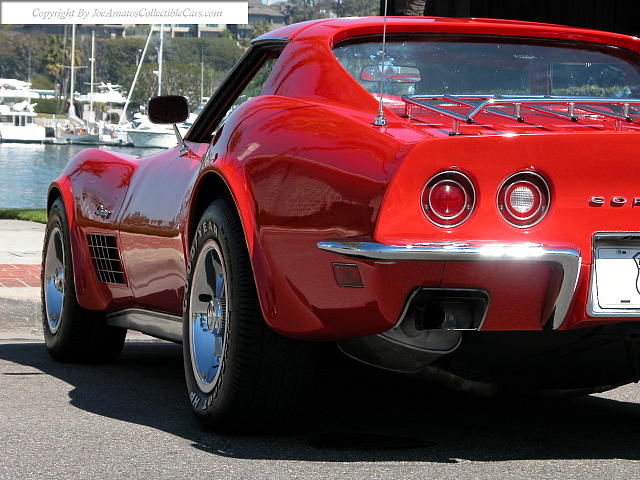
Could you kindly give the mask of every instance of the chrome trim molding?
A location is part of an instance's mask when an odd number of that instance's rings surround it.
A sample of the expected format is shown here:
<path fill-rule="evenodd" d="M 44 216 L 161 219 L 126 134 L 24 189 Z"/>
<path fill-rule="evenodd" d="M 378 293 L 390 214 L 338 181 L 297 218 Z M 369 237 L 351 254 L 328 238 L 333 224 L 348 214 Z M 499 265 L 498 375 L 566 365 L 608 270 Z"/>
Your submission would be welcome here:
<path fill-rule="evenodd" d="M 466 242 L 435 242 L 406 245 L 388 245 L 368 240 L 352 241 L 331 240 L 318 242 L 317 247 L 323 250 L 355 258 L 383 260 L 436 261 L 498 261 L 552 263 L 562 268 L 563 276 L 559 292 L 554 305 L 553 329 L 559 328 L 568 312 L 577 285 L 581 262 L 580 252 L 570 248 L 557 248 L 529 242 L 516 243 Z"/>
<path fill-rule="evenodd" d="M 176 136 L 177 141 L 177 145 L 181 148 L 179 148 L 179 152 L 180 156 L 184 156 L 188 154 L 190 151 L 189 147 L 186 144 L 183 137 L 176 124 L 175 123 L 171 125 Z"/>
<path fill-rule="evenodd" d="M 418 287 L 413 290 L 409 295 L 404 305 L 400 315 L 398 319 L 392 328 L 395 329 L 399 327 L 405 319 L 408 313 L 409 313 L 409 309 L 416 296 L 419 294 L 422 288 Z"/>
<path fill-rule="evenodd" d="M 106 316 L 106 322 L 108 325 L 130 329 L 158 338 L 175 342 L 182 343 L 182 338 L 183 318 L 176 316 L 163 313 L 150 311 L 139 309 L 128 309 L 122 311 L 111 313 Z"/>
<path fill-rule="evenodd" d="M 285 45 L 290 41 L 289 37 L 265 36 L 261 36 L 250 41 L 253 46 L 258 46 L 268 44 L 278 44 Z"/>
<path fill-rule="evenodd" d="M 598 232 L 594 233 L 592 241 L 592 250 L 591 273 L 589 292 L 587 303 L 587 313 L 590 317 L 629 318 L 640 318 L 640 312 L 636 309 L 622 309 L 602 308 L 594 301 L 597 297 L 595 277 L 595 269 L 596 247 L 601 246 L 606 246 L 625 247 L 625 242 L 636 248 L 640 248 L 640 232 L 635 232 Z"/>
<path fill-rule="evenodd" d="M 442 292 L 481 292 L 486 298 L 486 308 L 479 324 L 477 328 L 465 329 L 454 329 L 458 331 L 476 331 L 481 330 L 484 324 L 489 307 L 491 302 L 489 292 L 480 288 L 458 288 L 436 287 L 418 287 L 410 294 L 406 303 L 398 320 L 392 329 L 395 329 L 399 327 L 405 319 L 409 311 L 410 306 L 418 294 L 426 291 L 435 293 Z M 386 332 L 382 332 L 383 335 Z"/>

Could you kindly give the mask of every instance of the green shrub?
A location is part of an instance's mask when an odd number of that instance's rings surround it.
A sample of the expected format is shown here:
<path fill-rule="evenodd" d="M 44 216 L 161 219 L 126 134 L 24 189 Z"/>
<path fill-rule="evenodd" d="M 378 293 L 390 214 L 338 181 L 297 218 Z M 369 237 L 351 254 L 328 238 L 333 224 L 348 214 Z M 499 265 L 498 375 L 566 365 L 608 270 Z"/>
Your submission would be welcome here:
<path fill-rule="evenodd" d="M 64 107 L 63 102 L 57 99 L 53 98 L 46 99 L 38 99 L 33 102 L 37 104 L 35 110 L 36 113 L 59 114 Z"/>

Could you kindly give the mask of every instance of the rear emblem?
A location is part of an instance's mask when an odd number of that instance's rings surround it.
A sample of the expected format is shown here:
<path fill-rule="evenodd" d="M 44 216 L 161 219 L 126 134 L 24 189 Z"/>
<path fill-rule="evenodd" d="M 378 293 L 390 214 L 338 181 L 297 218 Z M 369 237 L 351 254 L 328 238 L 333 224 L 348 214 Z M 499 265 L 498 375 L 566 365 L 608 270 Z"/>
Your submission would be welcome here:
<path fill-rule="evenodd" d="M 633 207 L 636 207 L 640 206 L 640 197 L 633 197 L 630 202 L 626 197 L 618 196 L 613 196 L 609 198 L 602 196 L 592 196 L 589 200 L 589 206 L 596 207 L 601 207 L 605 205 L 608 205 L 612 207 L 622 207 L 629 204 Z"/>

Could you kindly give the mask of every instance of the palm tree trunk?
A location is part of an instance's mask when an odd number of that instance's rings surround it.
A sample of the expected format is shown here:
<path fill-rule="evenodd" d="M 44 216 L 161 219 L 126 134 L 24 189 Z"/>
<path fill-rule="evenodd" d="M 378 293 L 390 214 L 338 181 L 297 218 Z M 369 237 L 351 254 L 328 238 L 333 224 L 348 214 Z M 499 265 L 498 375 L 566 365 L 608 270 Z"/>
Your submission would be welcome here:
<path fill-rule="evenodd" d="M 392 6 L 388 13 L 391 15 L 414 16 L 420 16 L 425 15 L 426 4 L 426 0 L 396 0 L 392 2 Z"/>

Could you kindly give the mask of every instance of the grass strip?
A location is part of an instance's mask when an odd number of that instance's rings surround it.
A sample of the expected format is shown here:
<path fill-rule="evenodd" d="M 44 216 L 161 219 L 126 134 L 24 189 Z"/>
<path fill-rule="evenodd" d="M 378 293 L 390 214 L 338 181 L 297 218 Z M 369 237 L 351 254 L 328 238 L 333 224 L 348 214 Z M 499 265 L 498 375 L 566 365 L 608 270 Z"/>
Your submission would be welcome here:
<path fill-rule="evenodd" d="M 31 221 L 46 224 L 47 222 L 47 218 L 46 209 L 0 209 L 0 219 L 13 219 Z"/>

